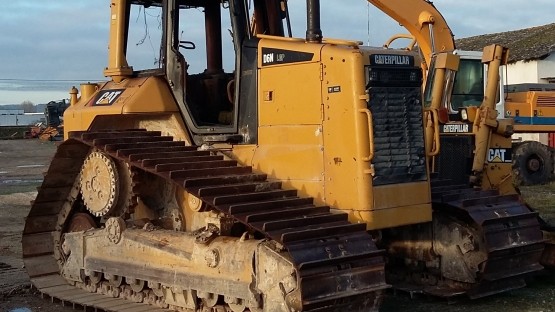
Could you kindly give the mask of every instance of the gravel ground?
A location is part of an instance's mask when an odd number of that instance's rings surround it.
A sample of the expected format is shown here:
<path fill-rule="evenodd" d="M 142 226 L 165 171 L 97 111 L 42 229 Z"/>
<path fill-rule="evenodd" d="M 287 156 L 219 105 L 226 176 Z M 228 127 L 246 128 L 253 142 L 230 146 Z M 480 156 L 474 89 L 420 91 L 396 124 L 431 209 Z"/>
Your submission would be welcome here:
<path fill-rule="evenodd" d="M 55 143 L 37 140 L 10 140 L 0 142 L 0 311 L 20 312 L 37 311 L 53 312 L 58 311 L 73 311 L 68 308 L 41 298 L 30 286 L 29 281 L 24 271 L 21 256 L 21 235 L 24 219 L 29 209 L 29 203 L 36 195 L 35 188 L 40 185 L 40 181 L 55 150 Z M 461 300 L 455 303 L 450 303 L 444 300 L 419 295 L 412 300 L 408 294 L 388 292 L 381 310 L 383 312 L 478 312 L 482 311 L 495 312 L 540 312 L 555 311 L 555 272 L 546 272 L 529 281 L 529 287 L 473 301 Z M 522 188 L 522 194 L 543 213 L 552 216 L 551 208 L 555 202 L 555 185 Z"/>

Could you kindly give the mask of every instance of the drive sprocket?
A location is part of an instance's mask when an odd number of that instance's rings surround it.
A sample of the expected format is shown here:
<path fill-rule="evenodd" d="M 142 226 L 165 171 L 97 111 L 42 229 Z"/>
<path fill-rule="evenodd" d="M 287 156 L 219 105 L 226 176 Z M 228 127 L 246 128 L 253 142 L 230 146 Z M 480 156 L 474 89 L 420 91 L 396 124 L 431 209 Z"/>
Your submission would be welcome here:
<path fill-rule="evenodd" d="M 136 196 L 133 192 L 133 174 L 128 166 L 115 160 L 101 152 L 97 151 L 92 151 L 85 160 L 80 172 L 80 190 L 85 206 L 90 213 L 97 217 L 110 216 L 120 216 L 129 211 L 136 203 Z"/>

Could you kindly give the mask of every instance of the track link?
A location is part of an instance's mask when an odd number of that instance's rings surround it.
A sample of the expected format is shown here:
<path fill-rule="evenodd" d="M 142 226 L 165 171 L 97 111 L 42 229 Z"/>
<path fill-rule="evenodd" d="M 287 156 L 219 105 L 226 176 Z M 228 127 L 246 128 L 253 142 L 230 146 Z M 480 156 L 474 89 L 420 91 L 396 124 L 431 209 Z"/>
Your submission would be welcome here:
<path fill-rule="evenodd" d="M 524 278 L 543 269 L 539 263 L 545 244 L 536 213 L 529 210 L 518 195 L 500 195 L 497 190 L 484 190 L 463 185 L 454 185 L 447 181 L 432 181 L 432 199 L 435 216 L 450 216 L 466 222 L 470 227 L 474 228 L 485 246 L 485 261 L 479 264 L 478 281 L 474 286 L 464 291 L 470 298 L 477 298 L 525 286 Z M 436 290 L 436 294 L 443 296 L 449 294 L 442 290 Z"/>
<path fill-rule="evenodd" d="M 198 197 L 208 206 L 226 214 L 255 232 L 260 234 L 282 246 L 288 253 L 297 270 L 299 303 L 298 311 L 373 311 L 378 309 L 382 290 L 386 288 L 384 268 L 383 251 L 378 250 L 366 230 L 365 224 L 350 224 L 346 214 L 332 213 L 327 206 L 316 207 L 312 198 L 300 198 L 295 190 L 283 190 L 279 182 L 268 181 L 265 174 L 254 173 L 251 167 L 237 166 L 237 161 L 225 159 L 217 150 L 203 151 L 155 131 L 137 130 L 126 131 L 70 132 L 70 139 L 60 145 L 32 207 L 26 223 L 23 238 L 23 252 L 26 268 L 33 284 L 42 292 L 54 298 L 84 306 L 109 311 L 139 311 L 143 305 L 126 301 L 120 298 L 112 298 L 106 303 L 98 303 L 96 295 L 67 285 L 59 273 L 61 263 L 57 254 L 65 224 L 79 191 L 77 182 L 81 165 L 91 149 L 102 151 L 118 160 L 124 161 L 135 169 L 146 171 L 164 178 Z M 66 291 L 73 295 L 66 296 Z"/>

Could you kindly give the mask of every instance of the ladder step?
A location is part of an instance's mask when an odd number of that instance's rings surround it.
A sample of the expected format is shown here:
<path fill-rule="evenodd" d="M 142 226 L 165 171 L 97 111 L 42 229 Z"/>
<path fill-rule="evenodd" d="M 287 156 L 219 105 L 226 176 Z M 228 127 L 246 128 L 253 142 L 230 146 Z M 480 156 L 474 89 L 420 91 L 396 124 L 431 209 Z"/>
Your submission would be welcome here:
<path fill-rule="evenodd" d="M 183 179 L 199 177 L 222 176 L 247 174 L 252 172 L 252 167 L 248 166 L 244 167 L 226 167 L 210 168 L 200 169 L 180 170 L 170 171 L 169 173 L 171 179 Z"/>
<path fill-rule="evenodd" d="M 162 157 L 164 158 L 158 158 L 154 157 L 140 160 L 143 167 L 154 167 L 158 165 L 170 164 L 186 162 L 195 162 L 223 160 L 223 156 L 219 155 L 197 156 L 182 156 L 180 153 L 178 157 L 168 157 L 164 155 Z"/>
<path fill-rule="evenodd" d="M 252 223 L 266 221 L 271 221 L 287 219 L 295 217 L 308 216 L 329 213 L 330 209 L 326 206 L 319 207 L 315 207 L 312 205 L 304 205 L 306 206 L 289 207 L 285 207 L 280 209 L 257 213 L 249 213 L 241 215 L 237 215 L 237 217 L 245 219 L 247 222 Z"/>
<path fill-rule="evenodd" d="M 142 136 L 140 137 L 155 136 L 161 136 L 161 131 L 139 131 L 129 132 L 111 131 L 109 132 L 90 132 L 82 133 L 79 137 L 83 140 L 91 140 L 103 138 L 112 138 L 131 137 L 135 137 Z"/>
<path fill-rule="evenodd" d="M 365 222 L 360 224 L 350 224 L 327 227 L 323 228 L 295 231 L 281 234 L 281 241 L 286 244 L 297 241 L 307 240 L 315 238 L 342 235 L 362 231 L 366 231 L 366 226 Z"/>
<path fill-rule="evenodd" d="M 472 206 L 479 206 L 497 204 L 501 204 L 507 202 L 519 203 L 519 195 L 513 194 L 514 195 L 510 195 L 494 196 L 477 198 L 473 199 L 463 200 L 462 203 L 462 207 L 467 208 L 471 207 Z"/>
<path fill-rule="evenodd" d="M 191 150 L 186 147 L 169 147 L 165 148 L 158 148 L 158 152 L 150 152 L 144 153 L 141 151 L 136 149 L 124 150 L 118 150 L 118 154 L 122 151 L 122 154 L 125 154 L 129 152 L 128 157 L 129 161 L 133 162 L 145 159 L 151 159 L 157 157 L 165 157 L 163 158 L 172 157 L 176 157 L 199 156 L 209 156 L 210 153 L 202 151 Z M 156 151 L 156 149 L 153 150 Z"/>
<path fill-rule="evenodd" d="M 129 161 L 136 161 L 140 158 L 133 159 L 128 156 L 135 154 L 141 155 L 145 155 L 145 158 L 150 157 L 154 157 L 168 153 L 173 152 L 184 152 L 194 150 L 189 146 L 179 146 L 177 147 L 161 147 L 139 148 L 125 149 L 121 149 L 117 151 L 116 156 L 121 157 L 129 157 Z"/>
<path fill-rule="evenodd" d="M 312 198 L 299 198 L 295 197 L 295 198 L 267 201 L 245 203 L 243 204 L 233 204 L 228 207 L 228 212 L 233 215 L 238 214 L 242 214 L 252 212 L 262 212 L 266 210 L 275 209 L 305 205 L 310 205 L 314 202 Z M 218 208 L 225 210 L 226 207 L 219 206 Z"/>
<path fill-rule="evenodd" d="M 272 199 L 276 199 L 290 197 L 294 197 L 298 194 L 296 190 L 270 190 L 270 191 L 247 193 L 242 193 L 230 195 L 224 195 L 213 197 L 212 201 L 213 205 L 231 204 L 236 203 L 252 201 L 259 201 Z"/>
<path fill-rule="evenodd" d="M 205 196 L 209 196 L 228 195 L 248 192 L 248 193 L 264 191 L 276 190 L 281 188 L 282 183 L 278 181 L 274 182 L 263 182 L 255 183 L 237 184 L 225 185 L 209 187 L 204 187 L 196 189 L 192 189 L 191 191 L 201 197 Z"/>
<path fill-rule="evenodd" d="M 257 182 L 266 180 L 267 176 L 266 174 L 245 174 L 241 175 L 216 176 L 210 177 L 201 177 L 195 178 L 183 179 L 183 186 L 187 188 L 192 187 L 213 186 L 218 185 L 238 183 Z"/>
<path fill-rule="evenodd" d="M 173 141 L 173 137 L 171 136 L 144 137 L 135 137 L 113 138 L 104 138 L 96 139 L 92 140 L 93 145 L 100 147 L 109 144 L 135 143 L 159 142 L 169 141 Z M 180 142 L 184 145 L 184 142 Z"/>
<path fill-rule="evenodd" d="M 162 164 L 158 164 L 154 167 L 156 172 L 179 171 L 184 170 L 201 169 L 214 168 L 233 167 L 237 167 L 237 161 L 233 160 L 217 160 L 215 161 L 205 161 L 183 162 Z"/>
<path fill-rule="evenodd" d="M 104 149 L 109 152 L 125 149 L 140 148 L 145 148 L 154 147 L 158 148 L 163 147 L 175 147 L 184 146 L 184 143 L 179 141 L 165 141 L 161 142 L 152 142 L 130 143 L 116 143 L 108 144 L 104 145 Z"/>
<path fill-rule="evenodd" d="M 338 214 L 331 214 L 312 216 L 305 216 L 297 218 L 272 221 L 265 222 L 262 227 L 263 230 L 268 232 L 273 231 L 289 228 L 293 228 L 303 226 L 307 224 L 318 224 L 334 222 L 341 221 L 348 221 L 348 215 L 344 213 Z"/>

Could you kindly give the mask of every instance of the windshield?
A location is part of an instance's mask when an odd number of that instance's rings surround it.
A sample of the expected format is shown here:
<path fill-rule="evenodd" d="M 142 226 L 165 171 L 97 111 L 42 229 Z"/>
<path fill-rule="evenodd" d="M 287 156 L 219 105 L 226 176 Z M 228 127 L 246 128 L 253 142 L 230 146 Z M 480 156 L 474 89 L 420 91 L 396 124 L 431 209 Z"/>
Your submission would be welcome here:
<path fill-rule="evenodd" d="M 460 107 L 479 106 L 483 100 L 484 94 L 484 86 L 483 75 L 484 77 L 483 65 L 479 59 L 461 59 L 460 62 L 459 69 L 456 74 L 451 100 L 451 109 L 457 112 Z"/>

